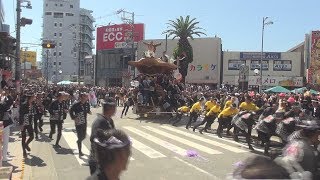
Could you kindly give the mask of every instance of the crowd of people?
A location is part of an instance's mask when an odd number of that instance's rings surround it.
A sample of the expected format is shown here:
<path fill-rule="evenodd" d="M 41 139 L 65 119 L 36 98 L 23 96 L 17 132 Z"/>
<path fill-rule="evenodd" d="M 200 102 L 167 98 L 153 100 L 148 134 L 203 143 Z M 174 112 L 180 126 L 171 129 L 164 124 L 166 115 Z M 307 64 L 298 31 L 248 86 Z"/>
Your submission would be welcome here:
<path fill-rule="evenodd" d="M 116 179 L 122 171 L 126 169 L 131 150 L 131 143 L 128 137 L 123 131 L 117 130 L 112 118 L 116 111 L 116 106 L 123 105 L 122 116 L 127 114 L 129 107 L 136 103 L 147 106 L 153 105 L 161 107 L 162 111 L 174 114 L 170 119 L 173 125 L 180 123 L 184 116 L 187 116 L 186 129 L 192 127 L 193 131 L 199 129 L 199 133 L 208 132 L 216 119 L 218 123 L 216 133 L 218 137 L 223 137 L 223 130 L 227 128 L 226 135 L 231 135 L 230 130 L 234 128 L 233 134 L 236 141 L 238 141 L 236 134 L 240 132 L 251 136 L 251 130 L 256 129 L 258 133 L 258 139 L 267 147 L 264 152 L 267 156 L 270 143 L 270 137 L 276 135 L 282 138 L 284 145 L 283 154 L 275 160 L 271 160 L 266 157 L 256 157 L 237 167 L 232 177 L 236 178 L 265 177 L 300 177 L 304 176 L 317 177 L 317 171 L 319 160 L 316 154 L 319 142 L 320 128 L 320 108 L 319 97 L 308 90 L 301 94 L 290 93 L 270 94 L 250 92 L 228 92 L 221 90 L 213 90 L 206 86 L 197 86 L 185 85 L 166 75 L 157 75 L 155 76 L 140 76 L 136 79 L 139 83 L 131 88 L 110 88 L 75 86 L 47 86 L 24 85 L 22 92 L 18 95 L 14 88 L 4 87 L 1 96 L 0 111 L 4 126 L 3 137 L 3 161 L 11 160 L 7 155 L 10 126 L 15 125 L 21 127 L 22 149 L 23 156 L 27 157 L 31 149 L 29 145 L 34 139 L 39 139 L 39 132 L 43 132 L 43 116 L 49 116 L 50 128 L 49 138 L 53 140 L 53 135 L 56 134 L 54 148 L 61 148 L 60 143 L 64 120 L 69 116 L 75 123 L 75 127 L 78 139 L 77 143 L 80 157 L 83 156 L 81 145 L 86 136 L 88 114 L 91 114 L 91 108 L 102 106 L 102 112 L 98 114 L 92 125 L 91 142 L 91 152 L 89 160 L 90 171 L 92 176 L 88 179 Z M 273 176 L 266 174 L 260 176 L 252 173 L 255 167 L 262 171 L 270 166 L 276 167 L 273 163 L 282 167 L 277 169 Z M 259 116 L 251 124 L 245 119 L 250 119 L 250 114 Z M 291 126 L 293 122 L 293 129 L 289 131 L 286 125 Z M 249 149 L 254 149 L 249 142 Z"/>

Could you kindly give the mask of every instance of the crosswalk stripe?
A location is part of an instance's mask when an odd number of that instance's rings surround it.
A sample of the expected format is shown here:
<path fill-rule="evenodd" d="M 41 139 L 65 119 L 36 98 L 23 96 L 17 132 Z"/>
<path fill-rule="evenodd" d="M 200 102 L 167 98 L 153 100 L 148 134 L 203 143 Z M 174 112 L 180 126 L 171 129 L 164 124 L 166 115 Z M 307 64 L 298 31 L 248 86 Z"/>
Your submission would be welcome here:
<path fill-rule="evenodd" d="M 90 140 L 90 138 L 92 130 L 92 128 L 91 127 L 87 127 L 87 134 Z M 131 161 L 136 160 L 132 157 L 130 157 L 130 159 Z"/>
<path fill-rule="evenodd" d="M 229 143 L 233 144 L 246 148 L 248 148 L 248 145 L 246 144 L 242 144 L 238 142 L 235 142 L 235 141 L 223 138 L 216 137 L 215 135 L 207 133 L 204 133 L 204 135 L 209 137 L 223 141 Z M 255 151 L 257 151 L 263 153 L 264 151 L 265 150 L 260 149 L 256 147 L 255 146 Z"/>
<path fill-rule="evenodd" d="M 187 132 L 181 131 L 183 130 L 179 130 L 176 128 L 174 128 L 166 126 L 160 126 L 163 128 L 170 131 L 174 132 L 178 134 L 180 134 L 193 139 L 207 143 L 213 145 L 213 146 L 217 146 L 224 149 L 237 153 L 241 153 L 248 152 L 248 151 L 231 146 L 221 143 L 204 138 Z"/>
<path fill-rule="evenodd" d="M 87 164 L 88 160 L 88 158 L 85 158 L 85 156 L 81 158 L 79 158 L 78 153 L 74 153 L 78 150 L 77 142 L 76 144 L 77 138 L 77 137 L 74 132 L 63 132 L 62 134 L 68 145 L 71 149 L 73 149 L 74 156 L 75 156 L 80 165 L 82 165 Z M 82 151 L 85 155 L 89 155 L 90 154 L 89 151 L 86 146 L 82 143 Z"/>
<path fill-rule="evenodd" d="M 133 147 L 147 156 L 151 158 L 159 158 L 166 157 L 166 156 L 155 150 L 146 145 L 145 145 L 137 140 L 131 137 L 130 138 L 131 142 L 132 140 L 132 145 Z"/>
<path fill-rule="evenodd" d="M 169 138 L 176 141 L 194 148 L 206 153 L 211 154 L 222 154 L 222 152 L 209 148 L 200 144 L 196 143 L 193 142 L 179 137 L 165 132 L 149 126 L 144 126 L 142 127 L 153 132 Z"/>
<path fill-rule="evenodd" d="M 187 151 L 184 149 L 174 145 L 170 143 L 160 139 L 156 137 L 144 132 L 132 127 L 128 126 L 124 127 L 122 127 L 140 136 L 165 148 L 178 154 L 182 156 L 186 156 L 187 155 Z"/>

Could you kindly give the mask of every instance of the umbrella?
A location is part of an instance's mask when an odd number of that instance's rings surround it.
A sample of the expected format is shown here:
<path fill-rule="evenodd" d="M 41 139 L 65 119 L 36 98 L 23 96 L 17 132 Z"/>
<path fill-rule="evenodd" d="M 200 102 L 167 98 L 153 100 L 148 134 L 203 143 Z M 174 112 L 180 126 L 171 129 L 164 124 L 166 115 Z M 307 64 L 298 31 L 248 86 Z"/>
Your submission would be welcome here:
<path fill-rule="evenodd" d="M 59 85 L 69 85 L 73 83 L 70 81 L 62 81 L 57 83 Z"/>
<path fill-rule="evenodd" d="M 287 89 L 281 86 L 277 86 L 270 88 L 264 91 L 266 92 L 281 93 L 287 93 L 291 92 Z"/>
<path fill-rule="evenodd" d="M 152 58 L 143 58 L 138 61 L 129 61 L 128 64 L 137 68 L 140 73 L 147 74 L 156 74 L 167 73 L 177 69 L 177 66 L 173 64 L 161 61 L 161 60 L 156 58 L 150 57 Z"/>
<path fill-rule="evenodd" d="M 306 90 L 308 89 L 305 87 L 301 87 L 303 88 L 298 88 L 291 91 L 291 92 L 296 93 L 303 93 L 305 89 Z M 311 89 L 310 92 L 312 94 L 318 94 L 318 91 Z"/>

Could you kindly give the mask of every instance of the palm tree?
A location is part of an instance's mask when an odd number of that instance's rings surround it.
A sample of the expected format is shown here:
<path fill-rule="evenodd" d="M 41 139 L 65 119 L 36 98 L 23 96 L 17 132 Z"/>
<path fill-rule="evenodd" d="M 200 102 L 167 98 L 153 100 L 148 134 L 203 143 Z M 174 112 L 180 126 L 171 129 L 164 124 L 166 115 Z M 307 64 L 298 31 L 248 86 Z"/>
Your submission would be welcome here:
<path fill-rule="evenodd" d="M 179 67 L 179 71 L 182 75 L 183 79 L 183 82 L 185 82 L 185 77 L 187 76 L 188 68 L 188 64 L 192 62 L 193 60 L 193 50 L 191 45 L 188 40 L 189 38 L 193 40 L 195 35 L 196 36 L 200 37 L 202 35 L 207 35 L 201 31 L 205 30 L 204 29 L 200 27 L 198 27 L 199 22 L 194 18 L 190 20 L 190 16 L 189 15 L 185 17 L 185 18 L 181 16 L 175 20 L 169 20 L 168 27 L 170 29 L 168 29 L 162 33 L 168 35 L 168 37 L 172 37 L 172 39 L 179 38 L 179 40 L 177 46 L 174 50 L 173 55 L 175 59 L 179 58 L 180 57 L 185 57 L 183 61 L 181 61 Z"/>

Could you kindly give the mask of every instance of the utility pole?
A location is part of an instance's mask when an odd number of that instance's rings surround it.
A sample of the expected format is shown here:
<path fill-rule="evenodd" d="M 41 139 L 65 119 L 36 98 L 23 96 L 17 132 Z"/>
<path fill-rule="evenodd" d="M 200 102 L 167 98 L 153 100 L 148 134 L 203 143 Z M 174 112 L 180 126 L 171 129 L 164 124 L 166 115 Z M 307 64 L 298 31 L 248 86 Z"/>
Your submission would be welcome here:
<path fill-rule="evenodd" d="M 26 70 L 26 62 L 27 48 L 28 50 L 27 46 L 24 50 L 24 83 L 27 83 Z"/>
<path fill-rule="evenodd" d="M 49 68 L 48 70 L 49 66 L 49 49 L 47 49 L 46 52 L 46 87 L 48 85 L 49 73 Z"/>
<path fill-rule="evenodd" d="M 15 69 L 16 92 L 20 93 L 21 77 L 21 68 L 20 53 L 21 35 L 21 26 L 30 25 L 32 24 L 32 20 L 31 19 L 21 18 L 21 11 L 22 11 L 21 7 L 24 7 L 28 9 L 32 9 L 31 2 L 28 0 L 16 0 L 17 4 L 16 13 L 17 13 L 16 22 L 16 50 Z M 21 5 L 23 2 L 27 2 L 27 6 L 23 6 Z"/>
<path fill-rule="evenodd" d="M 134 41 L 135 43 L 134 39 L 135 35 L 135 29 L 134 25 L 135 21 L 135 14 L 134 12 L 130 12 L 123 10 L 125 9 L 121 9 L 117 11 L 117 14 L 121 14 L 122 12 L 122 16 L 121 18 L 124 23 L 130 24 L 131 28 L 131 35 L 130 39 L 132 44 L 131 50 L 132 50 L 131 60 L 134 61 L 135 61 L 136 56 L 135 53 L 136 53 L 135 50 Z M 127 14 L 131 15 L 131 17 L 129 17 L 128 19 Z M 134 72 L 133 77 L 135 77 L 135 69 Z"/>
<path fill-rule="evenodd" d="M 78 55 L 78 85 L 80 85 L 80 73 L 81 75 L 80 68 L 81 55 L 82 47 L 82 43 L 81 36 L 81 32 L 79 32 L 79 42 L 78 47 L 79 45 L 79 49 L 78 52 L 79 50 Z"/>
<path fill-rule="evenodd" d="M 21 34 L 20 29 L 21 31 L 21 21 L 20 23 L 21 15 L 21 1 L 19 0 L 17 0 L 17 6 L 16 10 L 17 14 L 16 23 L 16 51 L 15 72 L 15 76 L 16 90 L 19 94 L 20 93 L 20 89 L 21 71 L 20 52 Z"/>

